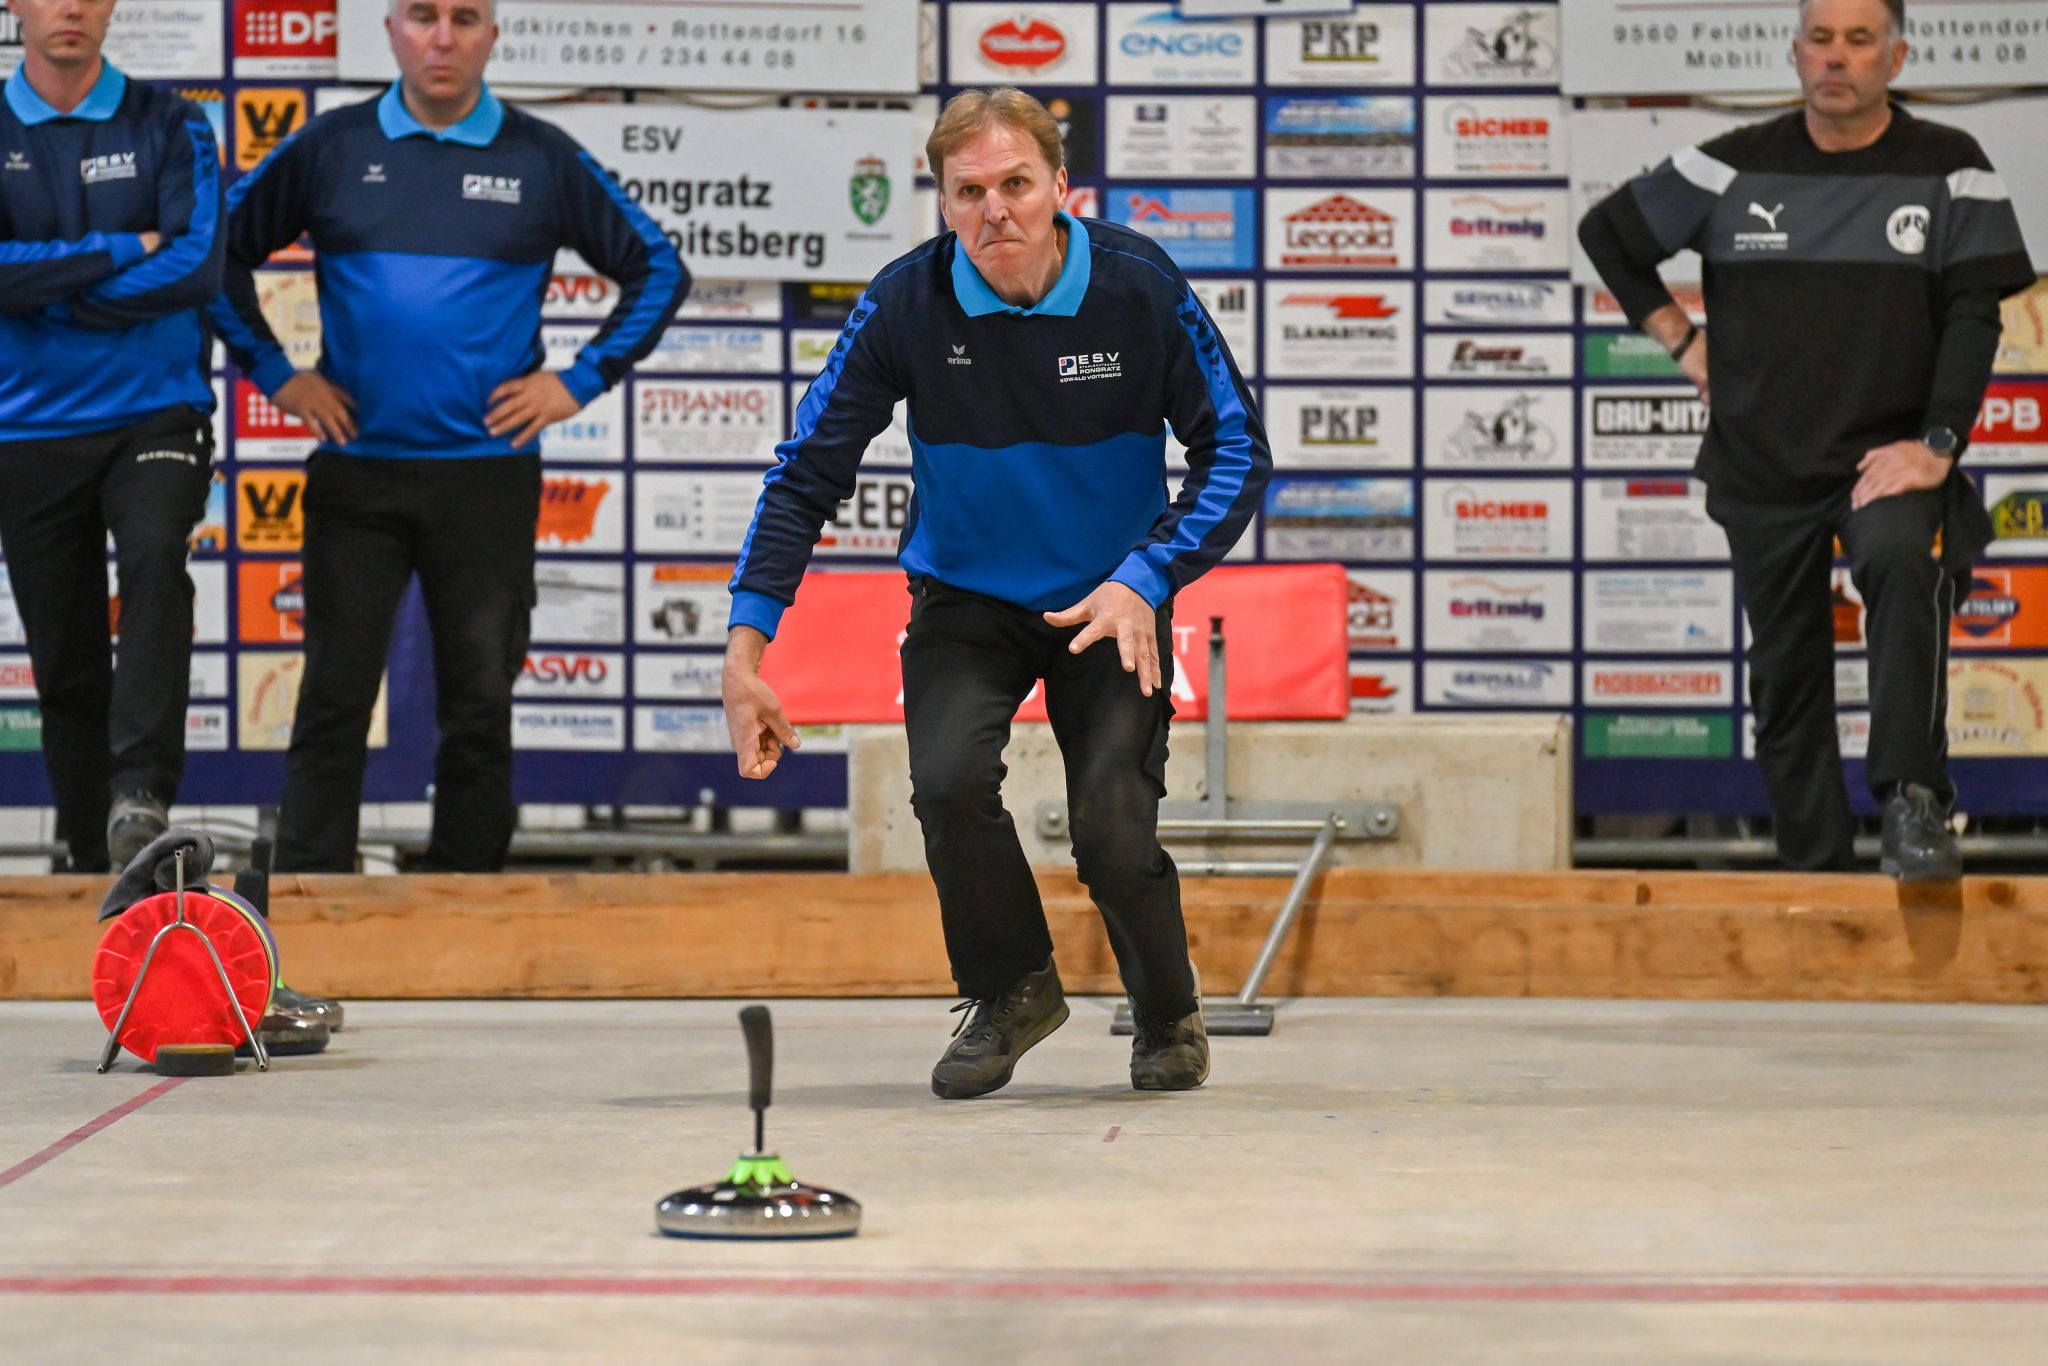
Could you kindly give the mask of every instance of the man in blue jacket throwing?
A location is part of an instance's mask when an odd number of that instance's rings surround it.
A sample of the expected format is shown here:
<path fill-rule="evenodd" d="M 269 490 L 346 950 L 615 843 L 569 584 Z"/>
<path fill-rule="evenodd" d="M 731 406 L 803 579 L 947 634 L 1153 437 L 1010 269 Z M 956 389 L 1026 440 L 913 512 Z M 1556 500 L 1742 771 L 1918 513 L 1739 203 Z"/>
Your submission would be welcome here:
<path fill-rule="evenodd" d="M 758 668 L 825 522 L 854 490 L 858 463 L 899 400 L 908 399 L 916 497 L 898 556 L 911 577 L 912 617 L 901 655 L 914 803 L 939 899 L 948 954 L 968 1013 L 932 1074 L 933 1091 L 945 1099 L 983 1095 L 1007 1084 L 1018 1058 L 1068 1018 L 1043 909 L 1000 788 L 1010 717 L 1040 679 L 1067 771 L 1072 837 L 1079 875 L 1104 916 L 1136 1022 L 1130 1076 L 1138 1089 L 1189 1089 L 1207 1079 L 1210 1057 L 1182 920 L 1176 867 L 1156 839 L 1170 709 L 1172 595 L 1221 559 L 1250 523 L 1271 469 L 1270 452 L 1250 394 L 1212 322 L 1171 260 L 1146 236 L 1060 210 L 1067 186 L 1058 126 L 1036 99 L 1011 89 L 963 92 L 947 104 L 926 146 L 949 231 L 886 267 L 862 295 L 780 448 L 737 563 L 722 693 L 741 774 L 764 778 L 799 740 Z M 1189 476 L 1171 501 L 1165 483 L 1164 426 L 1188 447 Z"/>

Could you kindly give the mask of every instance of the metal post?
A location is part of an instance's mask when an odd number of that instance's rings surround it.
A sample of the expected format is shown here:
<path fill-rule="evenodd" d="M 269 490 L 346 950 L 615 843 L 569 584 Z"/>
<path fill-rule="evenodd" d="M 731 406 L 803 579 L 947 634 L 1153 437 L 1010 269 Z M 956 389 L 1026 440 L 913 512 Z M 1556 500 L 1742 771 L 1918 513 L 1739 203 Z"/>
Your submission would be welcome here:
<path fill-rule="evenodd" d="M 1330 851 L 1338 832 L 1338 824 L 1334 817 L 1325 823 L 1304 857 L 1292 885 L 1237 999 L 1240 1006 L 1250 1007 L 1255 1004 L 1264 980 L 1306 900 L 1310 889 Z"/>
<path fill-rule="evenodd" d="M 1210 618 L 1211 632 L 1209 640 L 1209 682 L 1205 737 L 1206 788 L 1205 806 L 1212 819 L 1223 820 L 1228 816 L 1227 773 L 1227 690 L 1225 656 L 1224 618 L 1218 616 Z"/>

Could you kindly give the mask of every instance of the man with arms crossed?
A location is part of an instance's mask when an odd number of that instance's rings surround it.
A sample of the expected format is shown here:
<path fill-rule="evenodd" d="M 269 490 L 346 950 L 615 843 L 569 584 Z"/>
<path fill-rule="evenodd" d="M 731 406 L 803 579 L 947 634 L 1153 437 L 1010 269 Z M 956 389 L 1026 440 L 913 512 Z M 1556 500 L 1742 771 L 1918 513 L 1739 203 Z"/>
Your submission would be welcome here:
<path fill-rule="evenodd" d="M 901 657 L 913 792 L 965 1018 L 932 1075 L 936 1095 L 964 1099 L 1001 1088 L 1021 1055 L 1068 1018 L 1041 901 L 999 787 L 1011 717 L 1039 680 L 1065 762 L 1078 874 L 1103 914 L 1136 1019 L 1130 1077 L 1139 1089 L 1191 1089 L 1207 1078 L 1209 1057 L 1172 861 L 1156 840 L 1171 704 L 1171 596 L 1222 558 L 1248 525 L 1270 473 L 1270 452 L 1250 394 L 1212 323 L 1173 263 L 1148 237 L 1059 210 L 1067 187 L 1058 128 L 1041 104 L 1016 89 L 964 92 L 947 104 L 926 146 L 949 231 L 885 268 L 862 296 L 779 450 L 737 564 L 723 688 L 741 774 L 765 778 L 798 737 L 757 670 L 825 522 L 854 490 L 858 463 L 899 400 L 908 398 L 916 496 L 899 555 L 910 576 L 913 609 Z M 1176 499 L 1166 495 L 1163 424 L 1187 445 L 1189 474 Z"/>
<path fill-rule="evenodd" d="M 1855 827 L 1841 771 L 1835 712 L 1831 571 L 1838 536 L 1866 608 L 1872 723 L 1866 780 L 1883 813 L 1883 871 L 1908 881 L 1958 878 L 1961 856 L 1946 817 L 1956 794 L 1946 772 L 1946 641 L 1958 586 L 1990 532 L 1976 489 L 1954 468 L 1981 402 L 1999 335 L 1999 301 L 2035 278 L 2005 189 L 1972 137 L 1910 114 L 1887 96 L 1906 59 L 1902 0 L 1804 0 L 1792 51 L 1805 107 L 1684 150 L 1599 203 L 1579 227 L 1586 251 L 1635 324 L 1659 341 L 1708 400 L 1708 333 L 1695 328 L 1658 279 L 1657 263 L 1689 247 L 1701 252 L 1713 355 L 1711 420 L 1698 462 L 1711 516 L 1724 527 L 1754 640 L 1748 659 L 1759 763 L 1769 789 L 1780 858 L 1792 869 L 1850 869 Z"/>

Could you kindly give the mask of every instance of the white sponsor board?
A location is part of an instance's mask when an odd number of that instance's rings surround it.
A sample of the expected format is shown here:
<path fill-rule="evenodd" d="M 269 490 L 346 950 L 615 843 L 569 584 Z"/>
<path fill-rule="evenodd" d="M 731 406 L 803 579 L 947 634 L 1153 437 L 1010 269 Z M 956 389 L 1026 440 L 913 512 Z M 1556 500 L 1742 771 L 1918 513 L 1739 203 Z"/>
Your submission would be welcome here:
<path fill-rule="evenodd" d="M 1654 707 L 1690 708 L 1731 706 L 1733 699 L 1734 664 L 1729 661 L 1705 661 L 1691 663 L 1624 660 L 1587 662 L 1582 665 L 1581 698 L 1586 707 L 1617 708 Z"/>
<path fill-rule="evenodd" d="M 569 699 L 588 698 L 614 699 L 623 697 L 626 674 L 624 654 L 616 652 L 570 650 L 544 646 L 529 650 L 513 689 L 516 697 Z"/>
<path fill-rule="evenodd" d="M 544 559 L 536 565 L 537 600 L 531 616 L 531 637 L 537 642 L 589 645 L 619 644 L 625 640 L 626 599 L 623 563 L 579 563 Z"/>
<path fill-rule="evenodd" d="M 1483 479 L 1429 478 L 1422 481 L 1425 511 L 1424 552 L 1429 560 L 1550 561 L 1572 558 L 1572 482 L 1568 479 Z"/>
<path fill-rule="evenodd" d="M 1799 88 L 1787 52 L 1799 29 L 1799 9 L 1760 8 L 1743 0 L 1696 0 L 1679 7 L 1654 7 L 1623 0 L 1572 0 L 1571 23 L 1566 27 L 1562 85 L 1572 95 L 1765 93 L 1796 96 Z M 2044 42 L 2048 42 L 2048 5 L 2037 0 L 1950 0 L 1923 10 L 1907 9 L 1905 31 L 1910 56 L 1895 88 L 1914 89 L 2004 87 L 2039 83 Z"/>
<path fill-rule="evenodd" d="M 1427 280 L 1423 287 L 1423 320 L 1428 324 L 1473 327 L 1518 327 L 1571 324 L 1573 317 L 1572 288 L 1564 282 L 1547 280 Z"/>
<path fill-rule="evenodd" d="M 1655 168 L 1679 149 L 1700 144 L 1742 125 L 1759 121 L 1758 111 L 1731 112 L 1698 107 L 1649 109 L 1583 109 L 1569 114 L 1570 170 L 1568 220 L 1575 225 L 1602 199 L 1633 178 Z M 1699 255 L 1686 250 L 1662 264 L 1659 272 L 1667 282 L 1696 283 L 1701 279 Z M 1601 281 L 1573 234 L 1570 251 L 1572 281 L 1595 286 Z"/>
<path fill-rule="evenodd" d="M 654 753 L 721 753 L 730 749 L 731 743 L 722 708 L 716 707 L 657 706 L 642 705 L 634 707 L 633 738 L 635 751 Z M 810 742 L 810 727 L 805 727 L 803 753 L 817 752 Z"/>
<path fill-rule="evenodd" d="M 26 644 L 26 632 L 11 591 L 10 573 L 4 564 L 0 564 L 0 646 L 22 646 Z"/>
<path fill-rule="evenodd" d="M 634 548 L 640 554 L 737 555 L 762 488 L 759 472 L 640 472 L 634 475 Z"/>
<path fill-rule="evenodd" d="M 865 280 L 916 243 L 910 199 L 915 185 L 911 151 L 925 136 L 914 113 L 893 110 L 717 109 L 672 105 L 592 103 L 528 106 L 575 138 L 677 245 L 691 273 L 778 280 Z"/>
<path fill-rule="evenodd" d="M 1573 699 L 1573 674 L 1569 663 L 1528 660 L 1492 660 L 1458 661 L 1428 660 L 1423 665 L 1423 701 L 1428 706 L 1464 708 L 1569 708 Z"/>
<path fill-rule="evenodd" d="M 1264 285 L 1264 373 L 1270 378 L 1408 378 L 1413 374 L 1412 321 L 1414 314 L 1414 285 L 1408 281 L 1350 279 L 1267 280 Z"/>
<path fill-rule="evenodd" d="M 1414 554 L 1414 483 L 1408 478 L 1349 477 L 1330 479 L 1283 476 L 1274 479 L 1268 487 L 1263 512 L 1263 545 L 1267 558 L 1279 560 L 1409 560 Z"/>
<path fill-rule="evenodd" d="M 1275 464 L 1278 468 L 1409 469 L 1415 465 L 1413 394 L 1407 387 L 1335 386 L 1309 387 L 1268 385 L 1264 391 L 1263 414 Z"/>
<path fill-rule="evenodd" d="M 1346 12 L 1311 18 L 1274 18 L 1264 22 L 1266 84 L 1340 88 L 1367 86 L 1408 86 L 1414 81 L 1416 61 L 1416 9 L 1408 4 L 1358 4 Z"/>
<path fill-rule="evenodd" d="M 690 288 L 676 315 L 678 319 L 726 321 L 777 321 L 783 316 L 783 302 L 779 283 L 772 280 L 693 277 Z"/>
<path fill-rule="evenodd" d="M 1106 83 L 1112 86 L 1251 86 L 1257 81 L 1255 20 L 1249 18 L 1197 19 L 1183 17 L 1171 3 L 1113 3 L 1102 6 L 1106 19 Z"/>
<path fill-rule="evenodd" d="M 1409 714 L 1415 710 L 1415 666 L 1413 661 L 1366 656 L 1353 658 L 1349 663 L 1350 695 L 1350 714 L 1355 716 Z"/>
<path fill-rule="evenodd" d="M 536 545 L 540 551 L 585 554 L 617 554 L 625 550 L 624 473 L 572 467 L 544 472 Z"/>
<path fill-rule="evenodd" d="M 1485 179 L 1552 178 L 1564 176 L 1568 169 L 1566 103 L 1555 96 L 1479 95 L 1429 96 L 1424 101 L 1425 174 L 1432 179 Z"/>
<path fill-rule="evenodd" d="M 186 716 L 185 747 L 188 752 L 226 752 L 230 747 L 230 714 L 227 705 L 188 705 Z"/>
<path fill-rule="evenodd" d="M 832 520 L 825 525 L 814 554 L 820 557 L 883 557 L 893 559 L 908 520 L 914 486 L 911 474 L 862 470 L 852 497 L 841 503 Z"/>
<path fill-rule="evenodd" d="M 1870 704 L 1869 673 L 1869 660 L 1859 656 L 1838 656 L 1834 663 L 1835 698 L 1838 704 L 1865 706 Z M 1751 697 L 1750 690 L 1753 686 L 1753 667 L 1746 659 L 1743 668 L 1744 699 Z"/>
<path fill-rule="evenodd" d="M 1562 653 L 1571 651 L 1573 640 L 1573 575 L 1568 571 L 1486 570 L 1429 570 L 1424 573 L 1424 644 L 1432 652 Z"/>
<path fill-rule="evenodd" d="M 222 653 L 196 652 L 191 656 L 189 696 L 204 699 L 228 697 L 230 675 L 227 655 Z"/>
<path fill-rule="evenodd" d="M 1560 70 L 1559 7 L 1554 3 L 1481 4 L 1432 2 L 1425 5 L 1423 83 L 1443 87 L 1492 86 L 1510 87 L 1557 86 Z"/>
<path fill-rule="evenodd" d="M 787 434 L 782 386 L 778 381 L 660 380 L 642 378 L 635 383 L 633 397 L 634 456 L 638 462 L 677 461 L 766 465 L 773 461 L 776 443 Z"/>
<path fill-rule="evenodd" d="M 1430 270 L 1513 271 L 1566 269 L 1570 258 L 1571 222 L 1568 218 L 1568 196 L 1565 190 L 1525 187 L 1464 188 L 1425 191 L 1425 261 Z"/>
<path fill-rule="evenodd" d="M 1257 173 L 1258 129 L 1257 100 L 1251 96 L 1143 96 L 1109 95 L 1103 139 L 1107 172 L 1111 177 L 1137 179 L 1249 179 Z"/>
<path fill-rule="evenodd" d="M 1583 465 L 1589 469 L 1649 468 L 1690 470 L 1696 458 L 1707 424 L 1707 408 L 1689 388 L 1641 385 L 1591 388 L 1583 392 Z"/>
<path fill-rule="evenodd" d="M 729 584 L 734 566 L 642 561 L 635 565 L 633 637 L 636 645 L 724 645 L 731 609 Z"/>
<path fill-rule="evenodd" d="M 1570 379 L 1575 367 L 1574 339 L 1568 333 L 1493 333 L 1481 335 L 1437 332 L 1424 336 L 1424 376 L 1431 379 Z"/>
<path fill-rule="evenodd" d="M 1373 652 L 1401 652 L 1413 649 L 1415 576 L 1412 571 L 1348 568 L 1347 634 L 1350 650 Z"/>
<path fill-rule="evenodd" d="M 547 463 L 622 463 L 625 455 L 625 430 L 624 395 L 621 389 L 614 387 L 599 395 L 578 412 L 543 429 L 540 442 L 540 457 Z"/>
<path fill-rule="evenodd" d="M 515 703 L 512 709 L 512 732 L 514 749 L 596 752 L 621 752 L 624 748 L 625 732 L 624 707 L 601 705 L 554 705 Z"/>
<path fill-rule="evenodd" d="M 779 374 L 783 368 L 783 334 L 779 329 L 750 326 L 701 326 L 676 324 L 666 328 L 659 343 L 635 368 L 643 372 L 681 374 Z"/>
<path fill-rule="evenodd" d="M 599 329 L 595 326 L 548 322 L 541 325 L 540 334 L 545 368 L 552 370 L 566 369 L 573 365 L 582 349 L 594 340 Z"/>
<path fill-rule="evenodd" d="M 1567 469 L 1572 465 L 1571 392 L 1558 387 L 1430 386 L 1424 396 L 1424 464 L 1431 468 L 1486 470 Z"/>
<path fill-rule="evenodd" d="M 1244 278 L 1201 278 L 1188 281 L 1193 293 L 1209 314 L 1219 336 L 1230 352 L 1242 375 L 1248 378 L 1255 376 L 1256 295 L 1254 281 Z"/>
<path fill-rule="evenodd" d="M 797 328 L 789 331 L 787 368 L 792 374 L 813 377 L 822 372 L 838 342 L 841 329 L 821 328 Z"/>
<path fill-rule="evenodd" d="M 588 0 L 571 6 L 552 0 L 499 0 L 495 13 L 500 32 L 488 73 L 494 83 L 505 85 L 843 92 L 909 92 L 918 89 L 918 9 L 900 0 L 846 0 L 826 10 L 799 0 L 753 0 L 723 6 L 710 0 L 669 3 L 654 0 Z M 338 0 L 339 71 L 346 80 L 389 81 L 396 73 L 382 21 L 391 8 L 385 0 Z"/>
<path fill-rule="evenodd" d="M 909 468 L 913 460 L 908 427 L 908 401 L 899 400 L 894 407 L 890 424 L 884 431 L 872 439 L 861 461 L 864 468 Z M 809 386 L 807 381 L 791 382 L 789 394 L 792 415 L 798 411 Z"/>
<path fill-rule="evenodd" d="M 1303 180 L 1407 179 L 1416 173 L 1415 101 L 1409 96 L 1360 94 L 1270 95 L 1265 102 L 1265 167 L 1268 178 Z"/>
<path fill-rule="evenodd" d="M 1193 17 L 1215 17 L 1337 13 L 1348 12 L 1351 8 L 1350 0 L 1178 0 L 1181 13 Z"/>
<path fill-rule="evenodd" d="M 1269 270 L 1298 271 L 1340 270 L 1345 271 L 1408 270 L 1415 264 L 1415 197 L 1413 191 L 1360 186 L 1271 188 L 1264 191 L 1265 264 Z"/>
<path fill-rule="evenodd" d="M 225 75 L 223 0 L 122 0 L 113 10 L 103 50 L 104 58 L 132 78 L 199 82 L 222 80 Z M 0 12 L 0 77 L 9 74 L 20 64 L 23 50 L 18 18 Z"/>
<path fill-rule="evenodd" d="M 1581 483 L 1584 500 L 1583 558 L 1588 561 L 1727 561 L 1729 554 L 1725 533 L 1707 517 L 1705 484 L 1682 476 L 1649 476 L 1637 478 L 1588 479 Z"/>
<path fill-rule="evenodd" d="M 36 695 L 32 662 L 27 654 L 9 654 L 0 657 L 0 700 L 34 700 Z"/>
<path fill-rule="evenodd" d="M 1840 756 L 1846 759 L 1867 759 L 1871 730 L 1871 718 L 1869 712 L 1842 712 L 1836 718 Z M 1756 715 L 1751 712 L 1745 714 L 1743 720 L 1743 752 L 1746 759 L 1756 758 Z"/>
<path fill-rule="evenodd" d="M 636 698 L 709 702 L 718 702 L 722 695 L 723 655 L 714 653 L 659 652 L 643 650 L 636 652 L 633 662 L 633 688 Z"/>
<path fill-rule="evenodd" d="M 1087 86 L 1098 82 L 1097 10 L 1094 4 L 1064 3 L 1019 5 L 996 3 L 957 3 L 946 6 L 949 80 L 958 85 Z"/>

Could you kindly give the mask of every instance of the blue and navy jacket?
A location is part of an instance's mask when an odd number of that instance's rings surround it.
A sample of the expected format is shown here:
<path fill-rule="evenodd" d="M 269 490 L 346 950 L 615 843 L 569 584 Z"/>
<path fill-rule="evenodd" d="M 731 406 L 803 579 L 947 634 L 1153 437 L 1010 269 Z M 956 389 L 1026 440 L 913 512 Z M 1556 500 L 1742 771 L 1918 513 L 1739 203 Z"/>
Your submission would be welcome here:
<path fill-rule="evenodd" d="M 183 99 L 159 88 L 131 82 L 109 63 L 83 102 L 62 115 L 35 93 L 20 68 L 7 78 L 0 104 L 0 442 L 61 438 L 121 428 L 183 403 L 204 414 L 214 408 L 204 307 L 219 289 L 222 273 L 220 168 L 215 140 L 206 117 Z M 150 230 L 163 236 L 157 251 L 146 255 L 139 235 Z"/>
<path fill-rule="evenodd" d="M 442 133 L 431 132 L 410 115 L 395 84 L 377 101 L 336 109 L 310 122 L 229 189 L 227 286 L 212 315 L 238 367 L 269 395 L 295 374 L 259 309 L 252 270 L 306 232 L 314 245 L 323 350 L 318 371 L 355 398 L 358 436 L 341 450 L 364 457 L 479 457 L 531 452 L 485 430 L 490 394 L 502 383 L 541 367 L 540 308 L 557 249 L 567 246 L 622 289 L 619 303 L 561 378 L 571 394 L 584 404 L 620 380 L 658 342 L 690 279 L 669 239 L 585 150 L 558 127 L 501 103 L 487 88 L 472 113 Z"/>
<path fill-rule="evenodd" d="M 898 557 L 906 571 L 1040 612 L 1070 607 L 1107 580 L 1123 582 L 1156 607 L 1219 561 L 1247 528 L 1271 472 L 1271 453 L 1251 395 L 1209 317 L 1174 264 L 1149 238 L 1119 226 L 1060 214 L 1069 236 L 1065 264 L 1051 292 L 1030 309 L 1008 305 L 991 289 L 949 232 L 886 267 L 857 302 L 826 365 L 798 407 L 792 435 L 780 445 L 733 575 L 731 622 L 773 635 L 825 523 L 855 489 L 857 465 L 901 398 L 908 401 L 915 492 Z M 1187 446 L 1188 474 L 1177 496 L 1167 497 L 1164 425 Z"/>

